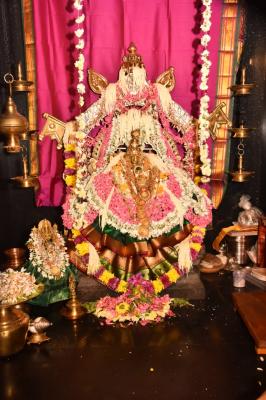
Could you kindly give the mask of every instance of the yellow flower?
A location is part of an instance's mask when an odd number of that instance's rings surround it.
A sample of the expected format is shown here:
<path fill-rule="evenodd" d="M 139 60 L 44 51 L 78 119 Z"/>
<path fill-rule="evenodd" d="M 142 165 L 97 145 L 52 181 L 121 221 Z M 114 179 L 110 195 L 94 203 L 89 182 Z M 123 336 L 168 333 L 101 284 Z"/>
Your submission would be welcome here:
<path fill-rule="evenodd" d="M 75 151 L 75 144 L 71 143 L 67 144 L 65 147 L 65 151 L 70 152 L 71 151 Z"/>
<path fill-rule="evenodd" d="M 170 281 L 170 282 L 175 283 L 179 277 L 180 276 L 177 271 L 173 268 L 172 269 L 168 271 L 166 275 L 167 275 Z"/>
<path fill-rule="evenodd" d="M 124 314 L 128 311 L 130 307 L 128 303 L 124 302 L 120 303 L 116 306 L 116 308 L 115 309 L 118 314 Z"/>
<path fill-rule="evenodd" d="M 122 279 L 119 283 L 119 284 L 116 290 L 118 291 L 116 292 L 125 292 L 127 289 L 127 282 L 123 280 Z"/>
<path fill-rule="evenodd" d="M 197 231 L 195 230 L 200 231 L 204 234 L 205 234 L 206 228 L 201 227 L 196 225 L 197 226 L 194 226 L 192 233 L 194 230 Z"/>
<path fill-rule="evenodd" d="M 195 176 L 194 181 L 194 182 L 197 186 L 201 181 L 201 177 L 199 176 Z"/>
<path fill-rule="evenodd" d="M 152 311 L 146 315 L 146 317 L 149 321 L 150 320 L 154 321 L 157 317 L 157 313 L 154 311 Z"/>
<path fill-rule="evenodd" d="M 105 283 L 103 284 L 108 284 L 109 280 L 113 278 L 114 276 L 113 274 L 106 270 L 101 274 L 101 276 L 99 278 L 101 282 Z"/>
<path fill-rule="evenodd" d="M 162 282 L 160 281 L 162 280 L 157 279 L 152 282 L 153 284 L 154 290 L 156 294 L 160 293 L 164 288 L 164 286 Z"/>
<path fill-rule="evenodd" d="M 159 185 L 157 189 L 157 194 L 163 194 L 164 192 L 164 187 L 161 185 Z"/>
<path fill-rule="evenodd" d="M 69 158 L 64 160 L 65 165 L 67 168 L 71 168 L 72 169 L 76 167 L 76 162 L 75 158 Z"/>
<path fill-rule="evenodd" d="M 72 236 L 74 240 L 77 236 L 81 235 L 80 234 L 80 231 L 76 229 L 72 229 Z"/>
<path fill-rule="evenodd" d="M 198 252 L 199 252 L 201 248 L 201 244 L 199 243 L 191 243 L 190 245 L 190 249 L 191 248 L 197 251 Z"/>
<path fill-rule="evenodd" d="M 66 185 L 69 186 L 73 186 L 71 187 L 75 186 L 76 181 L 76 177 L 73 175 L 67 175 L 65 178 Z"/>
<path fill-rule="evenodd" d="M 201 191 L 202 191 L 204 195 L 208 196 L 208 193 L 206 189 L 202 188 L 201 187 Z"/>
<path fill-rule="evenodd" d="M 120 189 L 122 193 L 125 193 L 128 189 L 128 185 L 125 183 L 121 184 L 120 185 Z"/>
<path fill-rule="evenodd" d="M 163 180 L 167 179 L 168 178 L 168 174 L 163 172 L 160 172 L 160 179 Z"/>
<path fill-rule="evenodd" d="M 81 242 L 83 243 L 76 244 L 76 248 L 78 252 L 81 256 L 83 256 L 89 253 L 89 243 L 85 242 Z"/>

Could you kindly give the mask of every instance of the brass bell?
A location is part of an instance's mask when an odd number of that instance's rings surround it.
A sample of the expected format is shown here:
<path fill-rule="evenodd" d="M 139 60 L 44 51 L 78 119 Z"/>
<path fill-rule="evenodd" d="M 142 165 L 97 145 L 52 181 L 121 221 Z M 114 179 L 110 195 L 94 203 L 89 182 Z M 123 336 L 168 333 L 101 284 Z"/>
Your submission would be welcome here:
<path fill-rule="evenodd" d="M 9 94 L 6 105 L 4 111 L 0 116 L 0 134 L 3 134 L 5 137 L 5 150 L 10 153 L 19 153 L 21 149 L 20 145 L 19 136 L 27 131 L 28 127 L 28 122 L 26 118 L 17 111 L 16 105 L 12 97 L 12 84 L 14 80 L 13 76 L 9 73 L 4 76 L 5 81 L 9 86 Z"/>

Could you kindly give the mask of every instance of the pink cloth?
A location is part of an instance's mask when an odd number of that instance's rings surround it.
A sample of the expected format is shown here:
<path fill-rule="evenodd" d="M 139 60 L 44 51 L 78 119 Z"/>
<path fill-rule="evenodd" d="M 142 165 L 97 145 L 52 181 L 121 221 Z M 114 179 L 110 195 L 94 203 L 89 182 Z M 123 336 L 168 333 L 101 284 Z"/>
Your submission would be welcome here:
<path fill-rule="evenodd" d="M 152 81 L 170 66 L 175 67 L 176 86 L 172 93 L 173 98 L 189 112 L 197 116 L 197 108 L 200 95 L 197 85 L 199 81 L 198 70 L 195 64 L 199 50 L 199 22 L 195 23 L 200 14 L 194 6 L 197 2 L 190 0 L 84 0 L 86 18 L 85 45 L 86 68 L 90 67 L 105 76 L 110 83 L 117 80 L 122 57 L 131 41 L 135 43 L 147 69 L 148 78 Z M 44 125 L 40 114 L 47 112 L 65 121 L 70 120 L 81 111 L 78 106 L 76 89 L 77 75 L 74 66 L 76 55 L 74 46 L 75 40 L 74 36 L 76 11 L 72 7 L 72 2 L 64 0 L 33 0 L 35 29 L 38 109 L 38 120 L 39 130 Z M 38 206 L 61 205 L 64 197 L 63 183 L 61 179 L 62 169 L 62 158 L 54 143 L 50 144 L 50 138 L 40 144 L 40 189 L 37 200 Z M 222 0 L 213 0 L 212 6 L 213 10 L 211 34 L 212 39 L 209 46 L 212 64 L 209 95 L 211 99 L 210 110 L 214 105 L 216 86 L 217 66 Z M 84 110 L 97 98 L 88 88 Z"/>

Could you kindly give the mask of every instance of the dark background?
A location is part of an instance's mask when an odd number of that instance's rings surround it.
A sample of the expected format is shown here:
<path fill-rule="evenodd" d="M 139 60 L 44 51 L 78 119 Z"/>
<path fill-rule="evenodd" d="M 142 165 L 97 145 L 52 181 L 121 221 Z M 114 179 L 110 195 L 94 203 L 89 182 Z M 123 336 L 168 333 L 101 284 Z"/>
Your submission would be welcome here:
<path fill-rule="evenodd" d="M 258 86 L 252 91 L 251 95 L 235 99 L 234 108 L 234 126 L 244 119 L 245 126 L 257 128 L 246 141 L 245 156 L 245 169 L 255 171 L 255 176 L 246 183 L 235 183 L 229 180 L 226 193 L 219 209 L 214 211 L 213 229 L 208 232 L 207 239 L 210 243 L 222 227 L 231 225 L 232 221 L 237 219 L 237 215 L 240 210 L 237 205 L 241 194 L 250 194 L 253 204 L 266 211 L 266 180 L 265 176 L 266 164 L 266 18 L 265 6 L 262 1 L 253 0 L 242 4 L 246 11 L 247 25 L 245 41 L 241 64 L 247 65 L 251 57 L 253 61 L 253 67 L 249 68 L 248 75 L 249 80 L 255 80 Z M 0 251 L 6 248 L 23 246 L 28 238 L 31 229 L 40 219 L 47 218 L 60 225 L 61 207 L 36 207 L 34 200 L 34 191 L 30 189 L 23 189 L 15 188 L 8 178 L 14 176 L 21 175 L 21 164 L 20 155 L 6 154 L 3 150 L 3 140 L 0 136 Z M 20 0 L 0 0 L 0 109 L 2 113 L 6 98 L 6 92 L 2 76 L 7 72 L 14 72 L 14 68 L 18 61 L 22 61 L 25 73 L 25 63 L 23 30 L 21 6 Z M 27 98 L 23 92 L 14 96 L 19 112 L 27 117 Z M 236 169 L 237 158 L 236 153 L 236 147 L 238 142 L 235 138 L 231 143 L 230 170 Z"/>

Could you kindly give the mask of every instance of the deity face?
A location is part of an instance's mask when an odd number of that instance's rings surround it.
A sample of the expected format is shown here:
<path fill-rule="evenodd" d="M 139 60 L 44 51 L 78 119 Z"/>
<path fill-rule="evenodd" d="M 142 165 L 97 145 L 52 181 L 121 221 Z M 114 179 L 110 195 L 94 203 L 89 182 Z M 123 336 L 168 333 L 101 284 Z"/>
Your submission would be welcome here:
<path fill-rule="evenodd" d="M 144 86 L 147 84 L 146 75 L 146 71 L 144 67 L 134 66 L 130 67 L 126 68 L 122 67 L 120 70 L 119 75 L 119 82 L 120 86 L 124 92 L 129 92 L 133 94 L 135 94 L 145 87 Z"/>

